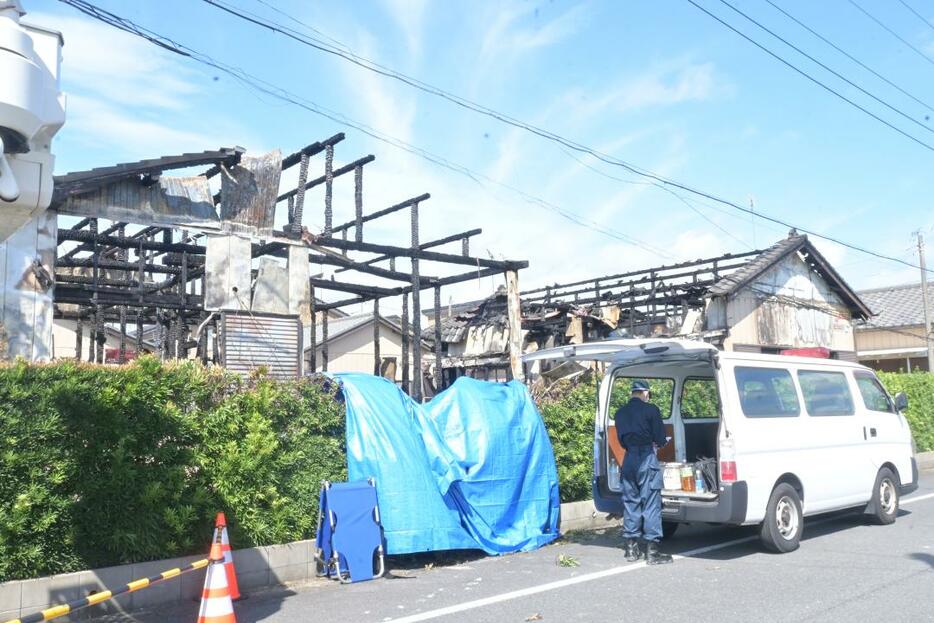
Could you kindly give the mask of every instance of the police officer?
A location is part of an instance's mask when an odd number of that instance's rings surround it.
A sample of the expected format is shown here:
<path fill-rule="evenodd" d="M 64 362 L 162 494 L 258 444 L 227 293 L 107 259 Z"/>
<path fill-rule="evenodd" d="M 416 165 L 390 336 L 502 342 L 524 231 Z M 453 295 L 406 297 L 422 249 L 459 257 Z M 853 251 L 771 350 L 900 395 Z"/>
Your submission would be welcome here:
<path fill-rule="evenodd" d="M 660 564 L 672 562 L 672 557 L 659 551 L 658 546 L 662 536 L 661 513 L 661 490 L 663 486 L 663 478 L 656 454 L 657 449 L 667 444 L 661 413 L 657 406 L 649 403 L 650 394 L 648 382 L 636 379 L 632 384 L 630 401 L 618 409 L 614 419 L 619 442 L 626 452 L 621 469 L 622 496 L 624 508 L 623 528 L 625 559 L 631 562 L 641 559 L 640 537 L 646 541 L 646 564 Z"/>

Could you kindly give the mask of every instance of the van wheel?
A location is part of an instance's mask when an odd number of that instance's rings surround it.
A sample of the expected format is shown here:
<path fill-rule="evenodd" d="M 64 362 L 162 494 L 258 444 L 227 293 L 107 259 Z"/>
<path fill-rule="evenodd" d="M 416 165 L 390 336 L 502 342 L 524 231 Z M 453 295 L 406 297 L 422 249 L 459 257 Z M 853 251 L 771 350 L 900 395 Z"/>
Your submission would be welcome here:
<path fill-rule="evenodd" d="M 780 483 L 773 491 L 768 503 L 766 515 L 761 527 L 760 536 L 763 544 L 768 550 L 778 553 L 787 553 L 798 549 L 803 529 L 803 516 L 800 498 L 796 490 L 790 485 L 786 483 Z"/>
<path fill-rule="evenodd" d="M 899 498 L 897 478 L 889 468 L 881 468 L 876 479 L 872 499 L 870 503 L 872 522 L 881 525 L 887 525 L 895 522 L 899 506 Z"/>
<path fill-rule="evenodd" d="M 662 525 L 663 539 L 669 539 L 674 535 L 678 528 L 680 524 L 677 522 L 662 521 Z"/>

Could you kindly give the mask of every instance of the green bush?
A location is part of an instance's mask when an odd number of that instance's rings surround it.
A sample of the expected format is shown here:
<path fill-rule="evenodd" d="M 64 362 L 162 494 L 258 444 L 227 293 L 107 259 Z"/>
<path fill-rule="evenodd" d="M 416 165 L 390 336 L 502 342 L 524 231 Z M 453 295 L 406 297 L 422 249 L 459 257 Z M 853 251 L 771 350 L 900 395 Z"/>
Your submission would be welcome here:
<path fill-rule="evenodd" d="M 226 512 L 235 548 L 310 539 L 316 526 L 318 488 L 322 479 L 346 479 L 342 407 L 319 381 L 276 382 L 261 376 L 250 381 L 191 362 L 163 365 L 149 357 L 123 367 L 107 367 L 65 362 L 44 365 L 18 363 L 0 368 L 0 581 L 205 552 L 218 510 Z"/>
<path fill-rule="evenodd" d="M 905 414 L 909 422 L 918 451 L 934 451 L 934 375 L 925 372 L 899 373 L 879 372 L 878 376 L 890 394 L 894 395 L 899 392 L 904 392 L 908 395 L 909 406 Z"/>
<path fill-rule="evenodd" d="M 580 383 L 562 382 L 551 390 L 548 397 L 540 398 L 537 402 L 552 444 L 558 473 L 561 502 L 568 502 L 590 499 L 592 495 L 594 417 L 597 409 L 595 381 L 591 380 Z"/>

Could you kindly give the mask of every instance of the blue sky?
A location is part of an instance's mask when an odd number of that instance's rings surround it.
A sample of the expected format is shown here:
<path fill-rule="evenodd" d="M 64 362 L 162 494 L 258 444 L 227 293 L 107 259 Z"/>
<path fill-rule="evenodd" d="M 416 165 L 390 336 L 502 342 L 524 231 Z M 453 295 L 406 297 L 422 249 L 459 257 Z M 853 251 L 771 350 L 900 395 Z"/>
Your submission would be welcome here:
<path fill-rule="evenodd" d="M 301 30 L 305 28 L 269 8 L 270 4 L 367 57 L 432 84 L 646 168 L 786 220 L 909 261 L 915 261 L 912 232 L 920 228 L 934 241 L 934 152 L 922 148 L 820 89 L 682 0 L 609 2 L 439 2 L 392 0 L 329 3 L 224 0 L 230 4 Z M 317 115 L 254 92 L 228 77 L 86 18 L 69 7 L 50 0 L 22 0 L 31 20 L 64 32 L 63 89 L 69 94 L 68 119 L 55 144 L 57 173 L 131 160 L 238 144 L 253 152 L 278 148 L 287 154 L 314 140 L 345 130 L 348 138 L 337 149 L 338 164 L 372 152 L 378 159 L 365 169 L 364 200 L 371 211 L 428 191 L 433 197 L 423 208 L 422 240 L 476 227 L 485 229 L 471 247 L 476 253 L 531 261 L 520 278 L 523 288 L 769 245 L 788 231 L 705 201 L 690 206 L 619 169 L 567 151 L 554 144 L 248 24 L 196 0 L 97 1 L 100 6 L 374 128 L 557 205 L 579 217 L 645 243 L 638 247 L 583 227 L 492 182 L 482 185 Z M 934 105 L 934 32 L 896 0 L 858 1 L 933 60 L 928 63 L 844 0 L 774 2 L 921 100 Z M 824 45 L 762 0 L 735 0 L 738 7 L 932 130 L 934 112 L 908 99 Z M 867 108 L 932 144 L 934 133 L 898 117 L 791 51 L 715 0 L 698 2 Z M 857 288 L 917 280 L 917 271 L 820 241 L 818 246 Z M 367 233 L 383 243 L 407 241 L 404 214 Z M 339 223 L 353 214 L 349 177 L 337 189 L 335 210 Z M 455 299 L 483 297 L 499 280 L 488 279 L 451 290 Z M 324 219 L 321 194 L 310 194 L 305 223 L 312 229 Z M 931 0 L 905 0 L 933 22 Z"/>

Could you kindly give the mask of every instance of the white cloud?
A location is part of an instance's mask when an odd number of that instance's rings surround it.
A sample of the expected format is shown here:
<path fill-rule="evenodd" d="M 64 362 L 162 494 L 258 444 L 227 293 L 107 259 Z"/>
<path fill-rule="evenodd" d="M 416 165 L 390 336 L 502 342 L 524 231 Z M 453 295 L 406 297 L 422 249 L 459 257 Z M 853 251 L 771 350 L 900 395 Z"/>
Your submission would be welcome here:
<path fill-rule="evenodd" d="M 402 32 L 411 56 L 416 59 L 421 55 L 422 41 L 422 34 L 425 16 L 428 5 L 427 0 L 382 0 L 385 8 Z"/>
<path fill-rule="evenodd" d="M 673 67 L 671 63 L 656 67 L 632 78 L 624 79 L 618 87 L 576 107 L 576 116 L 585 118 L 591 117 L 611 111 L 617 113 L 652 107 L 669 106 L 686 102 L 696 102 L 709 100 L 715 97 L 726 95 L 732 91 L 732 86 L 718 75 L 712 63 L 695 63 L 678 61 Z"/>
<path fill-rule="evenodd" d="M 65 43 L 62 50 L 62 88 L 67 97 L 66 123 L 56 139 L 58 159 L 70 169 L 104 165 L 123 160 L 150 158 L 162 155 L 204 150 L 250 142 L 250 136 L 239 123 L 217 113 L 205 117 L 204 107 L 210 96 L 211 76 L 201 72 L 189 60 L 156 47 L 146 41 L 87 18 L 51 13 L 30 12 L 27 19 L 63 31 Z M 93 157 L 86 156 L 89 151 L 96 151 Z"/>

